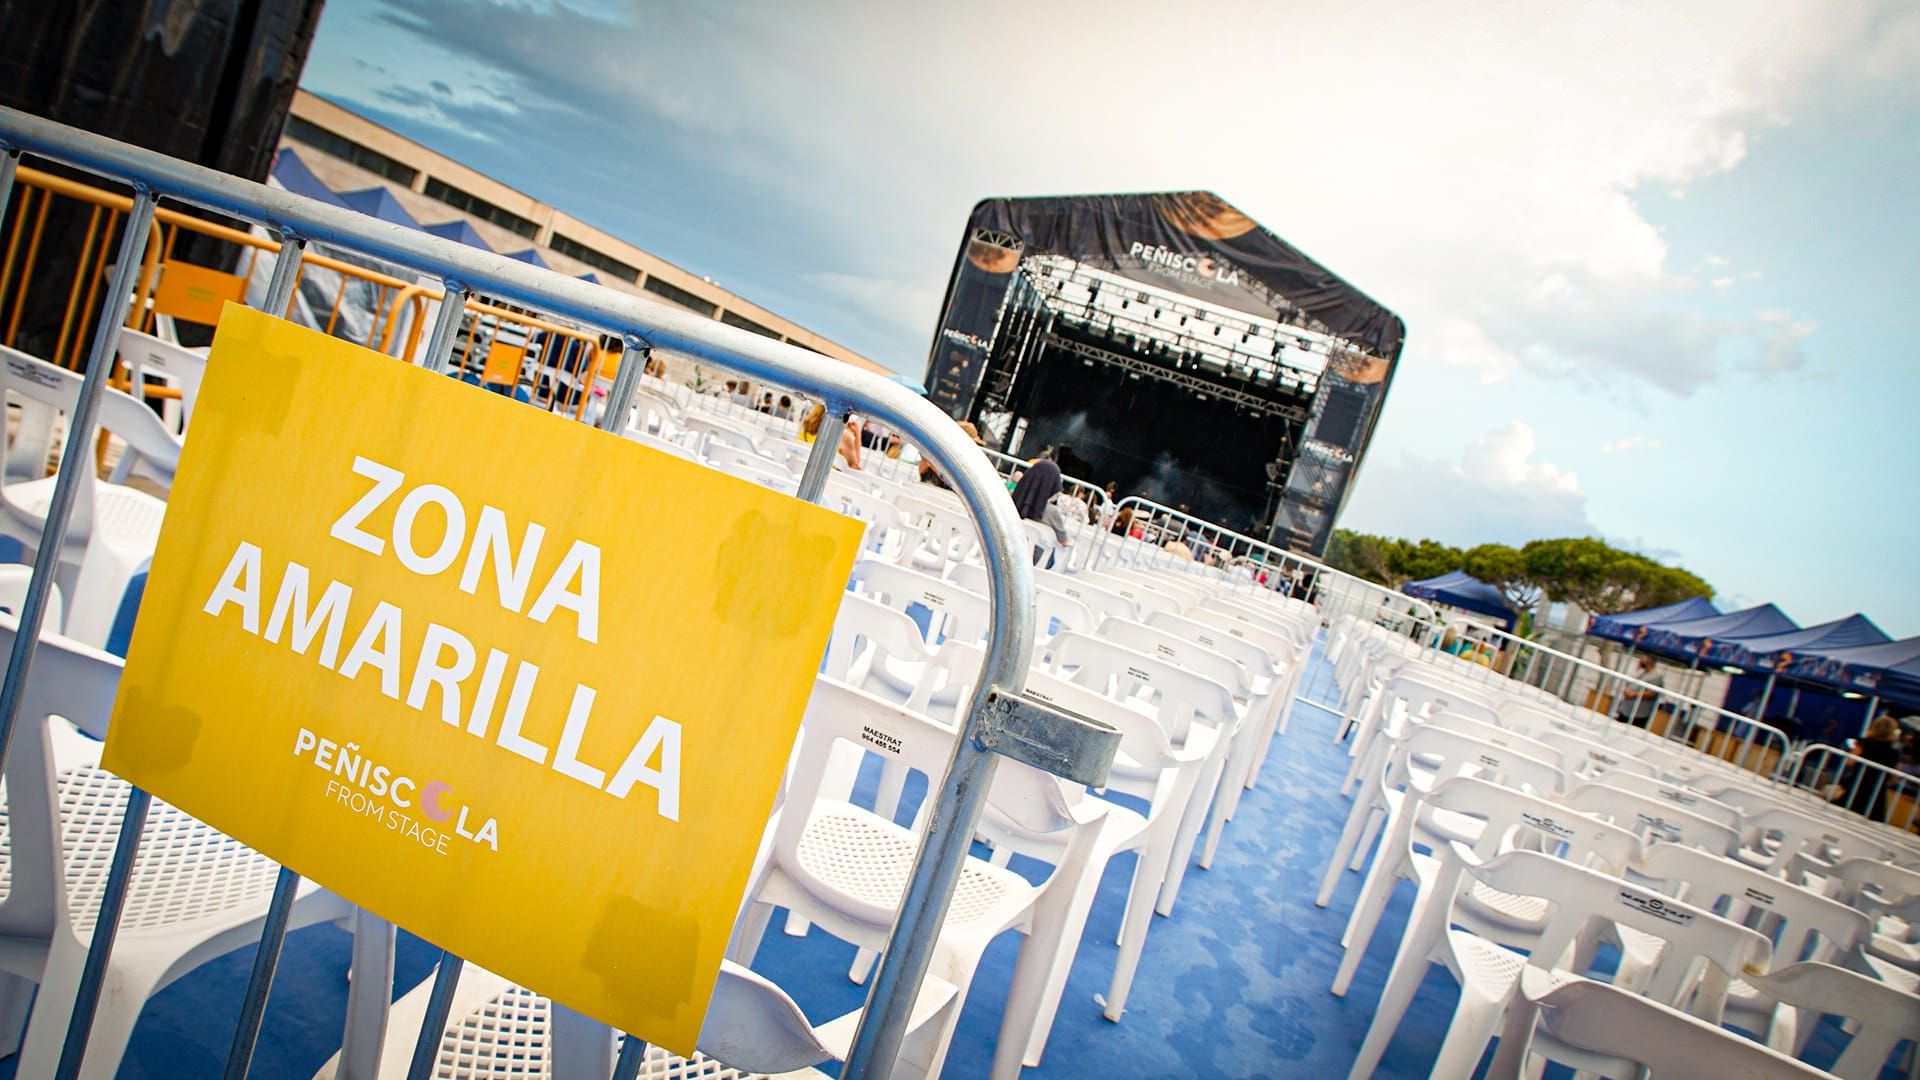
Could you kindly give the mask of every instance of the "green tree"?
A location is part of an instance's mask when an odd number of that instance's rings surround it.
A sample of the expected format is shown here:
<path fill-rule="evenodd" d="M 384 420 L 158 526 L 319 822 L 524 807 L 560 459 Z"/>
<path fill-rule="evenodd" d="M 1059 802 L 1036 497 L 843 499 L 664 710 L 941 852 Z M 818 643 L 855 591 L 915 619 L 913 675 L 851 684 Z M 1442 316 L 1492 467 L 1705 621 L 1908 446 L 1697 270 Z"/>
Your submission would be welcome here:
<path fill-rule="evenodd" d="M 1503 544 L 1488 543 L 1475 546 L 1464 553 L 1462 568 L 1471 576 L 1498 587 L 1509 606 L 1518 613 L 1530 612 L 1541 600 L 1542 587 L 1534 578 L 1522 551 Z"/>

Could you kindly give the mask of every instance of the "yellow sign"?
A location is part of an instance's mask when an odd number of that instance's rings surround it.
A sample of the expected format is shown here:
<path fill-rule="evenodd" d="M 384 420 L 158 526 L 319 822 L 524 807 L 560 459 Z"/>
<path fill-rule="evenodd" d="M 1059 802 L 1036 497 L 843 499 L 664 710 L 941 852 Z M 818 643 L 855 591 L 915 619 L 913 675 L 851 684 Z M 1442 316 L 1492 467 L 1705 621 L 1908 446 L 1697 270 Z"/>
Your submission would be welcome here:
<path fill-rule="evenodd" d="M 858 543 L 858 522 L 235 305 L 224 312 L 139 615 L 105 751 L 106 767 L 351 900 L 476 963 L 677 1053 L 692 1052 L 722 955 Z"/>

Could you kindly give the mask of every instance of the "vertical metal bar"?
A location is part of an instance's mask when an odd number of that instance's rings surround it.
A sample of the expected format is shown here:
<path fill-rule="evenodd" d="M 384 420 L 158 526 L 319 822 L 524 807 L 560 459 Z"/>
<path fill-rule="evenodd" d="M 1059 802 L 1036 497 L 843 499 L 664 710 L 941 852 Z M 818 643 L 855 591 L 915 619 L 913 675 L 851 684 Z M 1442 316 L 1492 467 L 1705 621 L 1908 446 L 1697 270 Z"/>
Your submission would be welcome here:
<path fill-rule="evenodd" d="M 4 156 L 0 158 L 0 218 L 3 218 L 10 204 L 10 197 L 13 188 L 20 156 L 20 151 L 7 146 L 4 151 Z M 4 291 L 4 282 L 0 282 L 0 291 Z M 24 211 L 21 224 L 24 227 Z"/>
<path fill-rule="evenodd" d="M 852 1078 L 885 1076 L 897 1059 L 919 987 L 928 969 L 999 758 L 979 741 L 985 713 L 976 701 L 945 776 L 929 793 L 922 841 L 894 924 L 868 996 L 842 1076 Z"/>
<path fill-rule="evenodd" d="M 131 788 L 110 866 L 108 878 L 82 974 L 76 993 L 54 1080 L 76 1080 L 83 1060 L 105 972 L 117 933 L 135 859 L 150 807 L 151 796 L 141 788 Z"/>
<path fill-rule="evenodd" d="M 282 244 L 276 260 L 260 310 L 276 318 L 286 317 L 303 261 L 305 239 L 289 233 L 281 233 Z"/>
<path fill-rule="evenodd" d="M 453 340 L 464 318 L 467 299 L 471 294 L 463 284 L 449 280 L 445 282 L 444 295 L 429 338 L 426 353 L 421 362 L 423 367 L 436 374 L 444 373 L 451 353 Z"/>
<path fill-rule="evenodd" d="M 93 468 L 91 446 L 96 428 L 101 389 L 107 380 L 131 299 L 130 289 L 152 221 L 156 197 L 144 187 L 137 190 L 126 224 L 121 251 L 79 393 L 79 399 L 69 423 L 53 493 L 47 511 L 27 590 L 18 610 L 18 626 L 4 680 L 0 682 L 0 776 L 3 772 L 8 748 L 43 625 L 49 592 L 55 579 L 79 481 L 79 469 Z"/>
<path fill-rule="evenodd" d="M 610 391 L 608 402 L 599 422 L 599 429 L 617 434 L 622 430 L 631 407 L 633 397 L 650 356 L 650 349 L 640 338 L 628 334 L 624 339 L 625 348 L 620 367 Z"/>
<path fill-rule="evenodd" d="M 289 915 L 301 877 L 283 865 L 279 871 L 239 1015 L 224 1072 L 224 1080 L 246 1080 L 283 944 Z"/>
<path fill-rule="evenodd" d="M 285 938 L 286 926 L 301 876 L 282 865 L 267 911 L 254 963 L 249 976 L 224 1072 L 225 1080 L 243 1080 L 247 1076 Z M 277 318 L 285 316 L 303 263 L 304 240 L 291 233 L 281 233 L 282 244 L 260 310 Z"/>
<path fill-rule="evenodd" d="M 443 951 L 443 956 L 436 970 L 434 982 L 407 1075 L 408 1080 L 428 1080 L 432 1072 L 435 1058 L 442 1039 L 453 997 L 465 962 L 450 952 Z"/>
<path fill-rule="evenodd" d="M 836 403 L 827 401 L 825 414 L 803 470 L 797 489 L 797 497 L 810 502 L 818 502 L 826 484 L 846 423 L 850 421 L 852 413 Z M 829 434 L 829 422 L 837 414 L 840 420 Z"/>
<path fill-rule="evenodd" d="M 629 1034 L 624 1040 L 612 1072 L 612 1080 L 636 1080 L 648 1048 L 646 1041 Z"/>

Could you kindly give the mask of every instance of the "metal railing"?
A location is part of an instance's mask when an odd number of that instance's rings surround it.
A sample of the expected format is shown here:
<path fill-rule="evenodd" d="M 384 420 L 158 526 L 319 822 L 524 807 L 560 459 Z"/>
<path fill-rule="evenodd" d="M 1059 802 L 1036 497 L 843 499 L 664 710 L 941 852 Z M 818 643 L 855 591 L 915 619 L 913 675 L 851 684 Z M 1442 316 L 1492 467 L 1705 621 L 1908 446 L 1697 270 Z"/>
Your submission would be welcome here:
<path fill-rule="evenodd" d="M 1090 482 L 1069 476 L 1062 472 L 1063 489 L 1085 502 L 1089 502 L 1097 511 L 1111 503 L 1102 487 Z M 1010 481 L 1018 474 L 1024 471 L 1030 463 L 1026 460 L 982 445 L 979 449 L 987 456 L 1001 476 Z"/>
<path fill-rule="evenodd" d="M 1777 777 L 1792 786 L 1814 792 L 1832 804 L 1907 833 L 1920 821 L 1920 776 L 1909 774 L 1826 743 L 1809 743 L 1783 759 Z"/>
<path fill-rule="evenodd" d="M 1436 645 L 1447 649 L 1449 637 L 1465 646 L 1483 649 L 1490 653 L 1485 662 L 1486 671 L 1546 690 L 1564 702 L 1617 717 L 1625 715 L 1632 723 L 1769 778 L 1790 756 L 1792 744 L 1782 730 L 1736 713 L 1486 624 L 1456 618 L 1449 622 Z"/>
<path fill-rule="evenodd" d="M 360 214 L 320 203 L 9 109 L 0 109 L 0 209 L 4 213 L 23 151 L 132 186 L 117 260 L 103 299 L 29 586 L 18 612 L 19 629 L 0 693 L 0 763 L 15 726 L 44 620 L 56 562 L 97 425 L 100 398 L 135 294 L 135 274 L 149 248 L 158 199 L 170 199 L 264 226 L 296 251 L 318 242 L 438 277 L 459 305 L 443 304 L 426 345 L 425 367 L 444 371 L 467 299 L 478 293 L 623 339 L 628 351 L 599 426 L 613 431 L 624 421 L 649 348 L 660 347 L 818 397 L 835 417 L 867 414 L 910 437 L 946 473 L 981 533 L 993 607 L 985 664 L 945 775 L 930 785 L 921 843 L 847 1060 L 845 1076 L 882 1076 L 896 1058 L 1001 752 L 1089 783 L 1103 778 L 1119 733 L 1036 705 L 1021 695 L 1032 648 L 1034 587 L 1024 532 L 1003 483 L 962 431 L 932 404 L 896 383 L 824 356 L 683 311 Z M 135 788 L 128 805 L 57 1075 L 77 1075 L 151 796 Z M 229 1075 L 245 1075 L 297 876 L 283 868 L 229 1060 Z M 462 963 L 449 954 L 440 966 L 410 1075 L 423 1076 L 433 1059 Z M 815 443 L 799 485 L 803 497 L 819 497 L 833 460 L 835 439 Z M 284 313 L 300 261 L 282 259 L 261 307 Z M 633 1076 L 646 1045 L 629 1038 L 615 1075 Z"/>
<path fill-rule="evenodd" d="M 1130 549 L 1131 561 L 1153 568 L 1189 572 L 1213 570 L 1236 588 L 1271 590 L 1310 601 L 1320 610 L 1323 624 L 1329 626 L 1346 614 L 1392 628 L 1422 642 L 1429 641 L 1442 621 L 1432 605 L 1331 567 L 1301 553 L 1288 550 L 1138 495 L 1118 501 L 1114 519 L 1127 518 L 1126 536 L 1104 529 L 1092 558 L 1105 558 L 1111 545 L 1135 539 L 1142 547 Z M 1167 547 L 1176 540 L 1188 550 L 1185 556 Z"/>
<path fill-rule="evenodd" d="M 88 208 L 88 225 L 80 255 L 64 283 L 63 317 L 46 359 L 59 366 L 74 367 L 84 360 L 84 336 L 100 298 L 100 287 L 111 261 L 107 238 L 132 207 L 133 197 L 41 170 L 19 167 L 13 211 L 0 228 L 0 343 L 17 347 L 22 317 L 41 281 L 46 219 L 60 199 Z M 442 299 L 441 290 L 304 248 L 287 302 L 277 312 L 319 330 L 410 361 L 418 358 L 431 312 Z M 161 276 L 184 236 L 229 244 L 241 249 L 230 271 L 243 282 L 253 283 L 282 250 L 278 240 L 166 207 L 156 207 L 125 325 L 150 333 L 164 314 L 155 302 Z M 480 344 L 484 331 L 510 325 L 529 338 L 540 332 L 546 341 L 576 342 L 577 364 L 588 387 L 604 363 L 599 334 L 495 305 L 470 294 L 465 307 L 471 318 L 458 356 L 462 367 L 483 367 L 495 338 Z M 373 308 L 364 333 L 348 333 L 342 319 L 350 284 L 362 287 Z M 296 301 L 311 270 L 338 277 L 324 305 L 307 306 Z M 584 416 L 587 393 L 579 392 L 560 402 L 575 417 Z M 545 347 L 526 351 L 538 367 L 545 365 Z M 162 387 L 151 387 L 150 396 L 164 396 Z"/>

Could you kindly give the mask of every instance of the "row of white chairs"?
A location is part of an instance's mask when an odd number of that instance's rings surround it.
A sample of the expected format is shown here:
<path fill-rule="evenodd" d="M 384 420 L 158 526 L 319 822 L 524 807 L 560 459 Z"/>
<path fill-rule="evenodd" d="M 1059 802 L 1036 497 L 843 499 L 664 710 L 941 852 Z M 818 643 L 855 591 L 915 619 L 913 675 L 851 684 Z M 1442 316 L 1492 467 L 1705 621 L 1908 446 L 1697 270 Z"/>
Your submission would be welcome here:
<path fill-rule="evenodd" d="M 1832 1069 L 1840 1076 L 1877 1076 L 1898 1044 L 1920 1030 L 1910 918 L 1920 914 L 1920 848 L 1892 830 L 1809 800 L 1709 757 L 1514 683 L 1490 682 L 1461 661 L 1366 624 L 1341 622 L 1330 645 L 1354 763 L 1341 788 L 1355 799 L 1315 899 L 1324 908 L 1347 870 L 1368 869 L 1341 943 L 1346 948 L 1332 991 L 1346 994 L 1398 879 L 1415 883 L 1415 899 L 1370 1028 L 1351 1068 L 1357 1078 L 1376 1069 L 1430 962 L 1445 966 L 1462 988 L 1453 1021 L 1434 1058 L 1434 1075 L 1465 1075 L 1497 1034 L 1501 1043 L 1490 1075 L 1512 1076 L 1548 1060 L 1615 1077 L 1682 1062 L 1700 1075 L 1751 1067 L 1757 1076 L 1813 1073 L 1798 1060 L 1823 1014 L 1845 1017 L 1853 1034 Z M 1605 945 L 1618 955 L 1610 986 L 1574 992 L 1601 1016 L 1677 1031 L 1692 1055 L 1651 1061 L 1629 1032 L 1608 1032 L 1600 1021 L 1557 1035 L 1547 997 L 1593 983 L 1595 960 Z M 1755 1033 L 1757 1043 L 1721 1030 L 1722 1023 Z"/>

